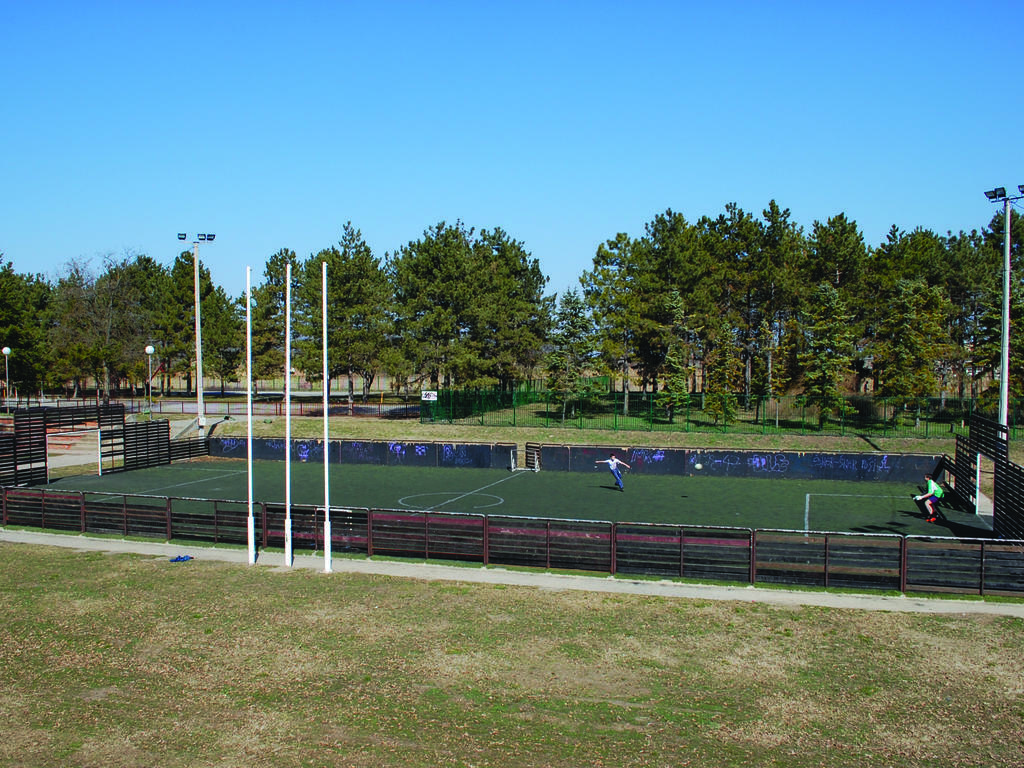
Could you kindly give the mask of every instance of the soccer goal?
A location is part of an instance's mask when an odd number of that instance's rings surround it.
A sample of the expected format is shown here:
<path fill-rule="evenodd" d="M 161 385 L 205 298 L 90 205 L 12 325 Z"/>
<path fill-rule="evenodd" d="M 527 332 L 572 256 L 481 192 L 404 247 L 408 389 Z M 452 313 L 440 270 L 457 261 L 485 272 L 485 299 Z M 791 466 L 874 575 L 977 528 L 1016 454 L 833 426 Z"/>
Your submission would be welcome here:
<path fill-rule="evenodd" d="M 103 475 L 101 432 L 99 428 L 46 433 L 47 481 L 55 469 L 75 467 L 78 474 L 92 474 Z"/>
<path fill-rule="evenodd" d="M 531 443 L 527 442 L 524 450 L 525 466 L 518 466 L 516 461 L 517 451 L 514 450 L 510 452 L 510 466 L 513 471 L 540 471 L 541 463 L 541 445 L 538 443 Z"/>

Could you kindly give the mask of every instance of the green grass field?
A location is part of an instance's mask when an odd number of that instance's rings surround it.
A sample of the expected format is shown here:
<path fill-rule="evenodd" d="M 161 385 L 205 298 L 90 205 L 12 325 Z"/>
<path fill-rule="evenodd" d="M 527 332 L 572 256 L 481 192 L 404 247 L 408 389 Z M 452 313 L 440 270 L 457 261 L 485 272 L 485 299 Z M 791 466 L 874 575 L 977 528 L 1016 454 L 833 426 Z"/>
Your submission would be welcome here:
<path fill-rule="evenodd" d="M 626 492 L 617 491 L 610 473 L 600 468 L 585 473 L 488 470 L 349 465 L 332 467 L 329 481 L 331 506 L 416 510 L 626 522 L 645 522 L 754 528 L 978 537 L 990 535 L 986 523 L 975 515 L 945 506 L 946 520 L 930 525 L 911 496 L 920 491 L 911 484 L 646 475 L 625 475 Z M 131 472 L 62 478 L 50 487 L 100 492 L 210 499 L 245 500 L 247 496 L 246 464 L 240 460 L 192 461 Z M 323 465 L 294 462 L 291 468 L 291 503 L 323 505 Z M 285 463 L 262 460 L 254 464 L 254 500 L 280 503 L 285 501 Z"/>
<path fill-rule="evenodd" d="M 171 564 L 166 558 L 82 552 L 0 543 L 0 766 L 142 767 L 161 766 L 484 768 L 673 767 L 890 768 L 897 766 L 1019 766 L 1024 742 L 1023 674 L 1024 624 L 1019 618 L 973 615 L 930 615 L 673 599 L 268 568 L 204 561 Z"/>

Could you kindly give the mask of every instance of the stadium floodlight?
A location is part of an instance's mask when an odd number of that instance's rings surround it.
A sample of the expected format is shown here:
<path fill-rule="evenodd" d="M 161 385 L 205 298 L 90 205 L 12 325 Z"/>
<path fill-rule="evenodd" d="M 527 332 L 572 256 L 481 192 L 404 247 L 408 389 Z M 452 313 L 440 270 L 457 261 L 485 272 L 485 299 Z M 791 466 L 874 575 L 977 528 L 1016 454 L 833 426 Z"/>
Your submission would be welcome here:
<path fill-rule="evenodd" d="M 5 410 L 8 414 L 10 411 L 10 406 L 9 404 L 10 396 L 8 358 L 12 351 L 10 347 L 6 346 L 1 349 L 5 362 L 5 388 L 4 392 L 5 396 Z"/>
<path fill-rule="evenodd" d="M 149 375 L 147 384 L 148 402 L 150 417 L 151 420 L 152 418 L 152 356 L 155 351 L 155 347 L 152 345 L 147 345 L 144 350 L 147 355 L 148 361 L 148 369 Z"/>
<path fill-rule="evenodd" d="M 999 407 L 999 424 L 1008 428 L 1009 364 L 1010 300 L 1011 240 L 1011 203 L 1024 197 L 1024 185 L 1018 185 L 1021 195 L 1011 197 L 1007 195 L 1006 187 L 998 187 L 984 193 L 991 202 L 1004 202 L 1004 244 L 1002 312 Z"/>
<path fill-rule="evenodd" d="M 201 438 L 205 436 L 205 410 L 203 400 L 202 338 L 201 333 L 200 278 L 198 245 L 200 241 L 211 242 L 215 239 L 215 234 L 203 233 L 196 235 L 193 245 L 195 321 L 196 356 L 197 428 Z M 178 233 L 178 240 L 187 239 L 187 233 Z"/>

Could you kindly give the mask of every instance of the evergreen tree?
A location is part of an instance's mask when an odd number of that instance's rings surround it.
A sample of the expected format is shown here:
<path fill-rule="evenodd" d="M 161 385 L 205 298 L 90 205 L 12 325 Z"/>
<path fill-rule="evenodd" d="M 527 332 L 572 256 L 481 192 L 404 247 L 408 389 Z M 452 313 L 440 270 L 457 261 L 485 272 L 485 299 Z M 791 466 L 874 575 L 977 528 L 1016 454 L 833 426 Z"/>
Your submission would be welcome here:
<path fill-rule="evenodd" d="M 204 376 L 209 375 L 219 378 L 223 394 L 225 381 L 238 381 L 241 377 L 245 354 L 244 307 L 244 296 L 231 301 L 222 287 L 211 284 L 212 289 L 201 306 Z"/>
<path fill-rule="evenodd" d="M 599 246 L 594 262 L 594 269 L 581 277 L 584 298 L 596 325 L 605 370 L 613 371 L 621 376 L 623 389 L 623 414 L 629 414 L 630 373 L 639 354 L 637 328 L 643 317 L 637 305 L 641 295 L 630 287 L 642 283 L 647 261 L 647 244 L 634 241 L 621 232 L 617 237 Z"/>
<path fill-rule="evenodd" d="M 562 404 L 561 419 L 564 424 L 567 417 L 573 415 L 569 411 L 569 402 L 582 402 L 596 394 L 587 379 L 587 374 L 596 357 L 597 347 L 593 324 L 584 302 L 576 290 L 569 290 L 560 297 L 551 335 L 551 350 L 545 358 L 548 390 L 559 395 Z"/>
<path fill-rule="evenodd" d="M 286 267 L 290 264 L 292 268 L 292 304 L 296 303 L 296 290 L 300 276 L 294 251 L 282 248 L 269 258 L 264 269 L 263 282 L 252 290 L 251 334 L 252 338 L 253 378 L 276 378 L 285 376 L 285 359 L 286 303 L 285 299 Z"/>
<path fill-rule="evenodd" d="M 357 374 L 363 382 L 362 401 L 366 400 L 371 385 L 381 364 L 390 326 L 388 311 L 390 303 L 390 290 L 379 259 L 374 256 L 359 230 L 346 222 L 339 245 L 320 251 L 303 265 L 303 280 L 299 291 L 302 309 L 300 314 L 299 333 L 303 338 L 296 364 L 307 372 L 308 379 L 322 379 L 322 263 L 327 263 L 327 289 L 328 377 L 346 375 L 349 408 L 354 407 L 354 379 Z"/>
<path fill-rule="evenodd" d="M 915 399 L 934 395 L 937 390 L 937 367 L 949 354 L 949 341 L 944 320 L 947 309 L 947 303 L 940 288 L 927 286 L 923 280 L 900 280 L 895 286 L 892 294 L 885 297 L 884 307 L 871 348 L 873 355 L 873 367 L 878 384 L 876 391 L 883 396 Z"/>
<path fill-rule="evenodd" d="M 528 374 L 538 362 L 541 346 L 550 326 L 553 299 L 545 297 L 543 293 L 547 279 L 540 270 L 539 262 L 526 251 L 523 243 L 514 240 L 500 229 L 482 231 L 473 244 L 474 273 L 477 274 L 468 342 L 475 356 L 472 379 L 466 383 L 508 389 Z"/>
<path fill-rule="evenodd" d="M 799 357 L 805 371 L 805 400 L 807 404 L 818 408 L 820 428 L 824 423 L 827 416 L 841 410 L 845 403 L 842 386 L 845 377 L 849 371 L 853 348 L 849 314 L 837 288 L 827 281 L 819 285 L 810 305 L 804 325 L 805 350 Z"/>
<path fill-rule="evenodd" d="M 741 345 L 736 343 L 735 330 L 723 317 L 714 322 L 710 322 L 704 357 L 704 411 L 714 417 L 716 426 L 721 420 L 725 425 L 736 417 L 738 406 L 737 392 L 742 388 L 744 368 Z"/>
<path fill-rule="evenodd" d="M 0 347 L 9 347 L 11 352 L 6 359 L 6 375 L 0 386 L 6 386 L 8 375 L 12 391 L 3 395 L 12 397 L 15 390 L 23 390 L 28 395 L 44 381 L 49 359 L 47 352 L 44 324 L 52 290 L 41 276 L 32 276 L 16 273 L 11 262 L 6 262 L 0 253 Z"/>
<path fill-rule="evenodd" d="M 387 259 L 386 268 L 394 295 L 397 333 L 404 338 L 415 365 L 429 380 L 432 388 L 437 389 L 443 380 L 445 387 L 452 386 L 453 379 L 461 385 L 466 382 L 459 376 L 470 373 L 470 353 L 466 345 L 469 334 L 474 280 L 471 238 L 473 234 L 458 221 L 453 227 L 442 222 L 426 231 L 420 240 L 409 243 Z"/>
<path fill-rule="evenodd" d="M 677 411 L 687 409 L 691 403 L 690 386 L 693 373 L 697 330 L 692 327 L 692 318 L 688 315 L 684 301 L 678 292 L 674 292 L 668 301 L 673 320 L 669 335 L 670 340 L 665 361 L 665 373 L 664 386 L 656 397 L 657 405 L 666 410 L 669 422 L 673 423 Z"/>

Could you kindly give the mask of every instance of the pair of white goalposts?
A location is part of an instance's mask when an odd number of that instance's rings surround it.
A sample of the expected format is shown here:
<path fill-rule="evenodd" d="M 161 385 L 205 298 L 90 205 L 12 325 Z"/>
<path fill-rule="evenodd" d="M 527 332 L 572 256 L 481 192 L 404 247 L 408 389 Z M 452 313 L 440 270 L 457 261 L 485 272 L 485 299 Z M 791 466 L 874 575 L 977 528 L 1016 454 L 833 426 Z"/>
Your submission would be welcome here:
<path fill-rule="evenodd" d="M 291 286 L 292 265 L 288 262 L 285 266 L 285 432 L 285 531 L 284 564 L 289 568 L 293 563 L 293 544 L 291 510 L 291 374 Z M 256 560 L 253 479 L 252 334 L 251 312 L 252 302 L 251 279 L 252 267 L 246 266 L 246 356 L 247 440 L 247 522 L 248 564 L 255 564 Z M 332 572 L 331 524 L 329 494 L 329 464 L 326 452 L 329 441 L 329 379 L 327 333 L 327 264 L 325 260 L 321 265 L 322 356 L 323 392 L 324 497 L 324 573 Z"/>

